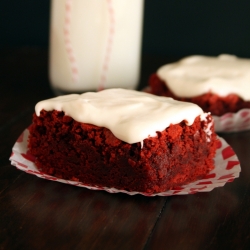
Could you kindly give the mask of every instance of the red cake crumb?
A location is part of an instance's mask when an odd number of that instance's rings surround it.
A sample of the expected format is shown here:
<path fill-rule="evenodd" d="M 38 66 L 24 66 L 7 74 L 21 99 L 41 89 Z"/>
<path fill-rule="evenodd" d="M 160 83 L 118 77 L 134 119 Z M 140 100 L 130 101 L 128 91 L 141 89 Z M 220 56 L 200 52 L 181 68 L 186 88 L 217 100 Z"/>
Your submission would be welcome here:
<path fill-rule="evenodd" d="M 151 74 L 149 81 L 150 90 L 146 92 L 160 96 L 172 97 L 177 100 L 182 101 L 191 102 L 196 104 L 202 108 L 204 112 L 209 112 L 213 115 L 220 116 L 226 113 L 234 113 L 242 109 L 246 108 L 250 108 L 250 101 L 245 101 L 241 98 L 235 94 L 231 94 L 224 97 L 219 96 L 216 94 L 211 93 L 207 93 L 202 95 L 190 98 L 179 97 L 174 94 L 167 86 L 167 84 L 158 77 L 157 74 Z"/>
<path fill-rule="evenodd" d="M 212 134 L 209 140 L 207 134 L 204 130 L 208 124 L 197 117 L 192 126 L 187 126 L 185 121 L 175 125 L 171 125 L 162 132 L 157 132 L 157 137 L 151 137 L 143 141 L 143 148 L 140 143 L 129 144 L 116 138 L 109 129 L 89 124 L 80 123 L 65 115 L 64 112 L 54 111 L 46 111 L 42 110 L 39 117 L 34 114 L 33 119 L 33 123 L 30 128 L 30 133 L 28 146 L 31 152 L 36 158 L 36 166 L 43 172 L 64 179 L 79 181 L 92 186 L 98 186 L 113 187 L 122 190 L 152 193 L 162 192 L 184 184 L 190 183 L 207 175 L 214 167 L 214 159 L 217 142 L 216 135 L 213 131 L 213 124 L 212 127 Z M 208 118 L 211 123 L 211 115 Z"/>

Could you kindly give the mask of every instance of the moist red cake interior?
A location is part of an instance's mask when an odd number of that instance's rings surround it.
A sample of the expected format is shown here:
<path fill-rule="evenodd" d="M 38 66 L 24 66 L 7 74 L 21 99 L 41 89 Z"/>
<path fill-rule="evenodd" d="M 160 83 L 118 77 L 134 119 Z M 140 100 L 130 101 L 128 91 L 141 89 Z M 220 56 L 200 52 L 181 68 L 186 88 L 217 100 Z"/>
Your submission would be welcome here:
<path fill-rule="evenodd" d="M 42 110 L 39 117 L 34 114 L 33 119 L 33 123 L 30 128 L 29 145 L 30 152 L 36 157 L 36 165 L 41 171 L 59 178 L 83 182 L 84 184 L 117 188 L 123 190 L 156 193 L 165 191 L 181 185 L 189 183 L 201 178 L 208 174 L 214 167 L 214 159 L 216 148 L 216 134 L 212 133 L 209 143 L 207 139 L 207 135 L 204 131 L 207 124 L 198 117 L 194 121 L 193 125 L 187 126 L 185 121 L 175 125 L 171 125 L 162 132 L 157 132 L 157 137 L 145 139 L 141 149 L 141 143 L 128 144 L 116 138 L 109 129 L 88 124 L 80 123 L 65 115 L 64 112 L 54 111 L 46 111 Z"/>
<path fill-rule="evenodd" d="M 204 112 L 211 112 L 212 115 L 220 116 L 224 114 L 229 112 L 234 113 L 242 109 L 246 108 L 250 108 L 250 101 L 245 101 L 241 98 L 235 94 L 231 94 L 224 97 L 222 97 L 212 93 L 208 93 L 198 96 L 190 98 L 185 98 L 176 96 L 167 86 L 167 84 L 158 77 L 157 74 L 152 74 L 149 80 L 150 90 L 146 92 L 160 96 L 172 97 L 177 100 L 182 101 L 191 102 L 196 104 L 202 108 Z"/>

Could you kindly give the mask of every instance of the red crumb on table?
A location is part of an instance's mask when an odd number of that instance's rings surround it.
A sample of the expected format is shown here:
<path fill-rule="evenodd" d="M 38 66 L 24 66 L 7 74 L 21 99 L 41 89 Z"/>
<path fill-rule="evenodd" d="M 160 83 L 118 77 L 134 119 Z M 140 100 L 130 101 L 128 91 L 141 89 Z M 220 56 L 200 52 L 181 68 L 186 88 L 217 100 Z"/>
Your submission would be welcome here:
<path fill-rule="evenodd" d="M 211 112 L 212 115 L 220 116 L 227 113 L 234 113 L 242 109 L 246 108 L 250 108 L 250 101 L 245 101 L 241 98 L 235 94 L 231 94 L 224 97 L 219 96 L 216 94 L 211 93 L 207 93 L 202 95 L 190 98 L 178 97 L 168 88 L 166 83 L 159 78 L 156 74 L 152 74 L 149 80 L 150 90 L 146 92 L 160 96 L 172 97 L 177 100 L 182 101 L 191 102 L 196 104 L 202 108 L 204 112 Z"/>
<path fill-rule="evenodd" d="M 93 186 L 95 185 L 99 186 L 112 187 L 122 190 L 155 193 L 161 192 L 192 182 L 205 176 L 214 168 L 214 158 L 217 145 L 216 135 L 213 131 L 209 142 L 207 139 L 207 134 L 203 131 L 208 124 L 197 117 L 192 126 L 187 126 L 184 121 L 176 125 L 171 125 L 162 132 L 157 132 L 157 137 L 145 139 L 141 149 L 141 143 L 128 144 L 116 138 L 109 129 L 88 124 L 80 123 L 67 116 L 63 112 L 53 111 L 47 112 L 43 110 L 38 118 L 34 113 L 33 119 L 33 123 L 30 128 L 29 145 L 30 152 L 36 157 L 36 164 L 39 170 L 47 174 L 55 176 L 59 178 L 83 182 L 85 184 Z"/>

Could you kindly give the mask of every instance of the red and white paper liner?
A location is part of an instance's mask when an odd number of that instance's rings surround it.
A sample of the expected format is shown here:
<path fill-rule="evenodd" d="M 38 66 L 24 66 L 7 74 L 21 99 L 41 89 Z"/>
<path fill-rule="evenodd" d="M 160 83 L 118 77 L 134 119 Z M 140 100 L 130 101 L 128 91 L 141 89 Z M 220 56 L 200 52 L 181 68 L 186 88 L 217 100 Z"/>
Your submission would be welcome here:
<path fill-rule="evenodd" d="M 215 188 L 224 186 L 227 182 L 231 182 L 238 177 L 241 170 L 240 164 L 238 159 L 232 148 L 227 144 L 225 140 L 219 137 L 218 148 L 216 152 L 215 161 L 215 169 L 210 172 L 207 176 L 202 179 L 192 183 L 164 192 L 151 194 L 152 193 L 134 192 L 129 192 L 125 190 L 120 190 L 113 188 L 93 186 L 89 186 L 77 181 L 71 181 L 58 178 L 46 174 L 38 170 L 34 163 L 35 157 L 29 153 L 27 147 L 29 132 L 27 128 L 19 137 L 13 147 L 12 152 L 10 159 L 12 165 L 18 169 L 45 179 L 53 181 L 56 181 L 93 190 L 104 190 L 110 193 L 125 193 L 131 195 L 140 194 L 146 196 L 169 196 L 176 195 L 193 194 L 199 192 L 209 192 Z"/>
<path fill-rule="evenodd" d="M 242 109 L 235 113 L 227 113 L 219 117 L 220 116 L 213 116 L 215 127 L 215 131 L 218 132 L 238 132 L 248 130 L 250 129 L 250 109 Z"/>

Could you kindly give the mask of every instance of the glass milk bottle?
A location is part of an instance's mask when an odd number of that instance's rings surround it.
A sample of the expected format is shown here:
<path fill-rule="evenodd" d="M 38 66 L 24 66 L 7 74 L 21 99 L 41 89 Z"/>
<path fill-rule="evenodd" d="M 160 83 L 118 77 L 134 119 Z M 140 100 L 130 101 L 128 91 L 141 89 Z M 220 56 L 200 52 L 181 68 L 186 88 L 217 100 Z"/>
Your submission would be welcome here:
<path fill-rule="evenodd" d="M 121 88 L 136 89 L 139 80 L 141 49 L 142 26 L 143 20 L 143 8 L 144 0 L 52 0 L 51 7 L 49 71 L 49 75 L 51 86 L 56 94 L 79 93 L 89 91 L 96 91 L 108 88 Z"/>

